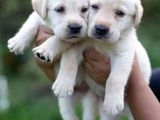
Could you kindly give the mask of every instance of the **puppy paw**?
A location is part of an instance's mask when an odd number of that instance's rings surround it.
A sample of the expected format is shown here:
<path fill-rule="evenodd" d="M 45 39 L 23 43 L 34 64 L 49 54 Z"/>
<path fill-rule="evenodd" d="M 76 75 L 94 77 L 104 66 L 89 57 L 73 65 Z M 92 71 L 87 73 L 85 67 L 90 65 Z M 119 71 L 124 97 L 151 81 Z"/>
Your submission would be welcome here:
<path fill-rule="evenodd" d="M 74 84 L 71 83 L 64 80 L 56 80 L 52 87 L 52 89 L 55 95 L 59 97 L 64 97 L 71 96 L 73 94 L 74 90 Z"/>
<path fill-rule="evenodd" d="M 7 47 L 9 48 L 9 51 L 14 53 L 15 54 L 23 54 L 23 53 L 25 49 L 28 45 L 24 40 L 15 36 L 16 37 L 14 37 L 10 39 L 9 39 Z"/>
<path fill-rule="evenodd" d="M 105 100 L 103 105 L 104 109 L 104 112 L 108 115 L 116 115 L 121 112 L 123 111 L 124 105 L 124 101 L 123 96 L 115 95 L 106 95 Z"/>
<path fill-rule="evenodd" d="M 42 44 L 43 45 L 41 45 L 37 47 L 36 47 L 32 50 L 35 56 L 35 57 L 44 62 L 52 62 L 54 57 L 52 53 L 54 51 L 52 50 L 47 49 L 47 46 L 46 46 Z"/>

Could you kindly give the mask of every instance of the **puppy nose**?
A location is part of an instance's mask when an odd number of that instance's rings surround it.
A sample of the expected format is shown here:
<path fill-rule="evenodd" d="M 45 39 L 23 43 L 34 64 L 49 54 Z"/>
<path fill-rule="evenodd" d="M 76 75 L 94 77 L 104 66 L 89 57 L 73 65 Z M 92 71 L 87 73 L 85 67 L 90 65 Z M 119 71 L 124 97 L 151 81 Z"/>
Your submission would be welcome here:
<path fill-rule="evenodd" d="M 80 33 L 80 32 L 82 28 L 82 26 L 76 23 L 68 25 L 68 27 L 71 33 L 76 34 Z"/>
<path fill-rule="evenodd" d="M 96 34 L 100 36 L 104 36 L 109 32 L 109 28 L 106 27 L 102 25 L 95 25 L 95 30 Z"/>

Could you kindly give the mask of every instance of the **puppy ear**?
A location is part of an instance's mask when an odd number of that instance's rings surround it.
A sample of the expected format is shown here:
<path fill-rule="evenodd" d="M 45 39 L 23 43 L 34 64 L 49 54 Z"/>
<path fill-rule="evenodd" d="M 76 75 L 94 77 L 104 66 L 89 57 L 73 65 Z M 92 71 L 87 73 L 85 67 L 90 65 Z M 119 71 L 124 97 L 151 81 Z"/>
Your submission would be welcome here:
<path fill-rule="evenodd" d="M 140 24 L 143 14 L 143 8 L 141 2 L 141 0 L 136 0 L 136 8 L 135 21 L 135 27 L 138 27 L 139 23 Z"/>
<path fill-rule="evenodd" d="M 32 0 L 32 4 L 34 11 L 35 11 L 44 19 L 46 19 L 47 15 L 47 0 Z"/>

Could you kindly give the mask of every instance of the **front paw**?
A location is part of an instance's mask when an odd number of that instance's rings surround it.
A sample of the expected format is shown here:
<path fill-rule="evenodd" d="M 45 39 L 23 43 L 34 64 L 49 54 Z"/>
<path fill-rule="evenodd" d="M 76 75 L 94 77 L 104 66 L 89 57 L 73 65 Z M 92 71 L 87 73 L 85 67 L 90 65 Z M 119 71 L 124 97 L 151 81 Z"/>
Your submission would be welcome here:
<path fill-rule="evenodd" d="M 23 54 L 23 53 L 25 49 L 28 45 L 27 43 L 22 40 L 24 39 L 19 38 L 15 36 L 16 37 L 14 37 L 10 39 L 9 39 L 8 44 L 7 48 L 8 47 L 10 52 L 12 52 L 16 54 Z"/>
<path fill-rule="evenodd" d="M 74 84 L 71 83 L 64 80 L 56 80 L 52 87 L 52 89 L 55 95 L 59 97 L 64 97 L 71 96 L 73 94 L 74 90 Z"/>
<path fill-rule="evenodd" d="M 103 107 L 104 107 L 104 113 L 105 111 L 107 115 L 113 115 L 113 116 L 118 114 L 119 113 L 123 111 L 124 105 L 124 101 L 123 96 L 117 95 L 106 95 Z"/>
<path fill-rule="evenodd" d="M 35 56 L 35 57 L 44 62 L 52 62 L 54 57 L 52 53 L 54 51 L 52 50 L 47 49 L 47 47 L 42 44 L 43 45 L 41 45 L 37 47 L 36 47 L 32 50 Z"/>

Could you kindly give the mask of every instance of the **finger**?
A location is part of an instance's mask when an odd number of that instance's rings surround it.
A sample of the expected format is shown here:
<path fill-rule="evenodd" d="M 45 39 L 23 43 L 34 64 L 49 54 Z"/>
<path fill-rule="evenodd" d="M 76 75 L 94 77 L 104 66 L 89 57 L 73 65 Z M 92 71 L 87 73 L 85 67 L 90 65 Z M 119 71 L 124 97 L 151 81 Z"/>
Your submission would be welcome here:
<path fill-rule="evenodd" d="M 87 74 L 98 84 L 104 86 L 108 77 L 107 71 L 102 71 L 95 68 L 93 68 L 93 66 L 91 64 L 87 63 L 85 63 L 85 69 Z"/>
<path fill-rule="evenodd" d="M 40 30 L 37 32 L 42 32 L 53 35 L 54 34 L 53 31 L 44 25 L 40 25 L 38 30 Z"/>
<path fill-rule="evenodd" d="M 97 51 L 93 48 L 90 48 L 86 49 L 83 53 L 84 57 L 87 58 L 94 58 L 95 56 L 96 54 L 97 56 Z"/>
<path fill-rule="evenodd" d="M 38 35 L 36 39 L 36 46 L 38 46 L 44 42 L 50 37 L 52 36 L 49 34 L 42 33 Z"/>
<path fill-rule="evenodd" d="M 45 39 L 47 39 L 51 36 L 53 35 L 53 31 L 45 26 L 43 25 L 41 25 L 38 30 L 36 38 L 36 46 L 37 46 L 41 44 L 45 41 L 47 40 Z"/>
<path fill-rule="evenodd" d="M 85 68 L 91 70 L 89 71 L 93 71 L 91 72 L 96 74 L 98 72 L 99 73 L 103 73 L 107 74 L 110 73 L 110 64 L 109 64 L 105 62 L 89 61 L 90 60 L 86 61 L 85 60 L 84 66 L 85 64 Z"/>
<path fill-rule="evenodd" d="M 108 58 L 101 54 L 93 48 L 89 48 L 85 50 L 83 54 L 85 60 L 87 60 L 96 61 L 109 63 L 110 61 Z"/>

